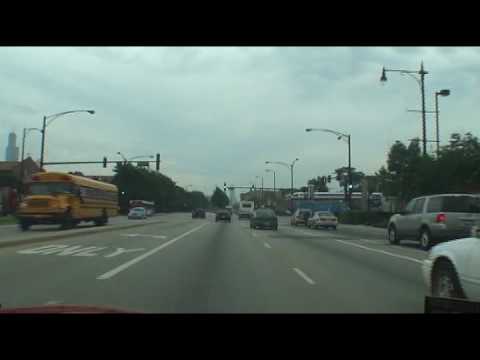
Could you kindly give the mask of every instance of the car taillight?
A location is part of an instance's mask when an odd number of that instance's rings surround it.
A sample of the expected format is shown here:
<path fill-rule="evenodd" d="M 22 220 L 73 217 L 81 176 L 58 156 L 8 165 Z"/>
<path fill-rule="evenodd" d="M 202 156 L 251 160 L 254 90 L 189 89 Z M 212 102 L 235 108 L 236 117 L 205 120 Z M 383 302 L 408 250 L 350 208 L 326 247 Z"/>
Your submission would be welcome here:
<path fill-rule="evenodd" d="M 446 222 L 446 215 L 442 213 L 441 213 L 436 216 L 436 222 L 438 223 L 442 223 Z"/>

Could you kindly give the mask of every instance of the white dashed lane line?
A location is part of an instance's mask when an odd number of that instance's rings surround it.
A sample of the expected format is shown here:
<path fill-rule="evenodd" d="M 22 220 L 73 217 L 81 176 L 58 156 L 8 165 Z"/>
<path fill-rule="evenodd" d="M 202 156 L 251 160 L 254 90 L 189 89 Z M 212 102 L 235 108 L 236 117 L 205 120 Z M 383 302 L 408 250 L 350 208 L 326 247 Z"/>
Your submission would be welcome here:
<path fill-rule="evenodd" d="M 264 246 L 267 248 L 271 248 L 271 245 L 267 244 L 269 243 L 264 243 Z"/>
<path fill-rule="evenodd" d="M 304 280 L 311 285 L 314 285 L 315 283 L 315 281 L 313 280 L 304 273 L 304 272 L 297 268 L 293 268 L 294 271 Z"/>

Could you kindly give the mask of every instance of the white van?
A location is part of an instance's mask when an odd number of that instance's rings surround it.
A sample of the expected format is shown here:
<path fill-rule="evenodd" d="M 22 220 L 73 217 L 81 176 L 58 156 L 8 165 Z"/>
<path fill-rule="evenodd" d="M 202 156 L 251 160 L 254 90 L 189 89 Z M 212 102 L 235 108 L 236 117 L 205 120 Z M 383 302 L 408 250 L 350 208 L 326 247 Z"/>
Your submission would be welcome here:
<path fill-rule="evenodd" d="M 239 219 L 244 218 L 250 218 L 254 211 L 254 201 L 240 201 L 239 206 L 238 215 Z"/>

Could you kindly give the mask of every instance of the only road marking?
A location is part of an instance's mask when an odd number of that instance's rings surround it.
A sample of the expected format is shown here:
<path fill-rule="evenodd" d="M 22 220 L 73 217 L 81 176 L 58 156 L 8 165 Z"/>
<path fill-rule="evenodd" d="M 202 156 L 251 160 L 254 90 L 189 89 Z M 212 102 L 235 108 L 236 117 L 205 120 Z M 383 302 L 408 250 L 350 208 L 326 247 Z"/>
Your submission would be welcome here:
<path fill-rule="evenodd" d="M 346 241 L 336 239 L 335 241 L 348 245 L 356 247 L 361 248 L 368 251 L 379 253 L 397 258 L 421 264 L 423 263 L 423 261 L 415 258 L 397 254 L 381 250 L 375 249 L 365 246 Z"/>
<path fill-rule="evenodd" d="M 122 271 L 152 255 L 161 250 L 165 248 L 179 240 L 185 237 L 209 224 L 205 223 L 201 225 L 180 235 L 175 238 L 170 240 L 155 248 L 131 260 L 103 274 L 97 277 L 98 280 L 103 280 L 108 279 L 114 276 Z"/>
<path fill-rule="evenodd" d="M 308 283 L 311 285 L 313 285 L 316 283 L 310 278 L 303 272 L 299 269 L 297 268 L 293 268 L 294 271 Z"/>

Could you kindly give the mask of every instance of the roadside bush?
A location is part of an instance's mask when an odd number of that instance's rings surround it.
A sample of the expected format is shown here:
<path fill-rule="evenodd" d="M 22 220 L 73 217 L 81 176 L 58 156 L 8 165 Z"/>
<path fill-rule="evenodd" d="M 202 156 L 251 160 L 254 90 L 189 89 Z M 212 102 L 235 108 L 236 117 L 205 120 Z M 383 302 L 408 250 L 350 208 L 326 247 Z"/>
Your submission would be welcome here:
<path fill-rule="evenodd" d="M 359 211 L 350 211 L 341 214 L 338 216 L 339 222 L 344 224 L 361 225 L 370 225 L 372 226 L 386 228 L 388 221 L 392 214 L 390 213 L 375 212 Z"/>

